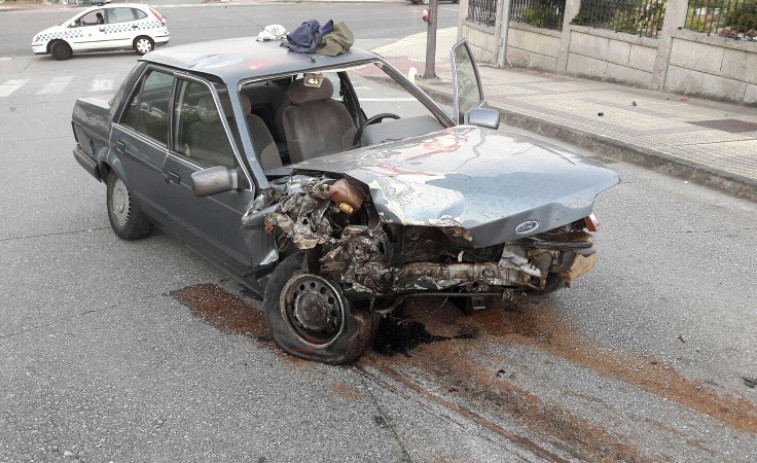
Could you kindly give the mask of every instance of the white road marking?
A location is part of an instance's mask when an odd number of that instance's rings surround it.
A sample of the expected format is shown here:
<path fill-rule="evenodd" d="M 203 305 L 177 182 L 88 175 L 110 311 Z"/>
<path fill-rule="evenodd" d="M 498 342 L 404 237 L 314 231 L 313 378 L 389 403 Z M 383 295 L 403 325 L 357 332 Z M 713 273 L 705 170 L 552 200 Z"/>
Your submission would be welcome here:
<path fill-rule="evenodd" d="M 45 86 L 35 94 L 40 95 L 57 94 L 61 93 L 68 84 L 72 79 L 72 76 L 63 76 L 61 77 L 54 77 L 51 82 L 48 82 Z"/>
<path fill-rule="evenodd" d="M 28 79 L 13 79 L 15 80 L 10 80 L 1 85 L 0 86 L 0 97 L 7 97 L 28 82 Z"/>
<path fill-rule="evenodd" d="M 110 75 L 96 75 L 91 84 L 88 92 L 108 91 L 113 90 L 113 80 Z"/>

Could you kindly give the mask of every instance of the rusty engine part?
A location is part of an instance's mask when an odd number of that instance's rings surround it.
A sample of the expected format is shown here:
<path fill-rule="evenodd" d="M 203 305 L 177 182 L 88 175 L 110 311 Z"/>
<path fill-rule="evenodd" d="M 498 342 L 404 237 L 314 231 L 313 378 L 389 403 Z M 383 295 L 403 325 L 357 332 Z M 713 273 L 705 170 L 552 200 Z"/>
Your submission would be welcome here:
<path fill-rule="evenodd" d="M 329 198 L 336 203 L 340 210 L 345 213 L 351 215 L 362 207 L 364 200 L 362 192 L 350 184 L 346 179 L 343 178 L 338 180 L 332 185 L 330 187 L 328 193 Z"/>

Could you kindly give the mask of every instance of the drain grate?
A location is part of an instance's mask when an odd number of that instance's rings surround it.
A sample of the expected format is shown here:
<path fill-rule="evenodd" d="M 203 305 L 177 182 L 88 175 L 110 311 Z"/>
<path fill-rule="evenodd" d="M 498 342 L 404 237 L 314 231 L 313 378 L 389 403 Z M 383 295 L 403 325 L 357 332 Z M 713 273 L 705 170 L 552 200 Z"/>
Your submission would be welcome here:
<path fill-rule="evenodd" d="M 711 120 L 705 121 L 687 122 L 690 124 L 727 132 L 730 133 L 740 133 L 757 131 L 757 123 L 748 122 L 735 119 L 722 119 L 718 120 Z"/>

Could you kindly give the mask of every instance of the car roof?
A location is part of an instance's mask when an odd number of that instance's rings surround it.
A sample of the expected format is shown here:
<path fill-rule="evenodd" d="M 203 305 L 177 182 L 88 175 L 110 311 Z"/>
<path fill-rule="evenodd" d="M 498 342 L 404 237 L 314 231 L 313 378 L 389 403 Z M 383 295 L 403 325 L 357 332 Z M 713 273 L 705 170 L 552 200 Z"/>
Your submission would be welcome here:
<path fill-rule="evenodd" d="M 378 56 L 367 51 L 353 48 L 349 51 L 335 57 L 316 54 L 304 54 L 292 52 L 280 45 L 281 41 L 258 42 L 254 36 L 194 43 L 159 49 L 144 56 L 142 60 L 196 73 L 215 75 L 227 84 L 233 85 L 242 80 L 260 77 L 302 72 L 332 67 L 342 67 L 377 60 Z"/>
<path fill-rule="evenodd" d="M 127 7 L 132 8 L 136 8 L 144 10 L 148 9 L 151 6 L 146 4 L 132 3 L 107 3 L 109 4 L 98 5 L 92 6 L 86 10 L 89 11 L 99 9 L 103 9 L 122 8 Z"/>

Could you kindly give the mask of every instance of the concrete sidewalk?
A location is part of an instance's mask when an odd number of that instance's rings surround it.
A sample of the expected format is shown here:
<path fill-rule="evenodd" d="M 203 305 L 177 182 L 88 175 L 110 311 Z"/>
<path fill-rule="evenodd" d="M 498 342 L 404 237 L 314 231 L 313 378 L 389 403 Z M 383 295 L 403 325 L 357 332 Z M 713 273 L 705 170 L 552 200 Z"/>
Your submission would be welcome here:
<path fill-rule="evenodd" d="M 521 69 L 480 66 L 479 70 L 488 104 L 501 112 L 503 122 L 586 148 L 609 157 L 642 165 L 725 191 L 733 195 L 757 201 L 757 108 L 711 101 L 596 81 Z M 373 50 L 404 72 L 414 65 L 422 75 L 425 68 L 426 33 L 404 38 L 396 43 Z M 439 30 L 437 41 L 437 73 L 439 80 L 418 82 L 420 86 L 437 97 L 450 99 L 451 79 L 448 51 L 456 40 L 457 28 Z"/>

